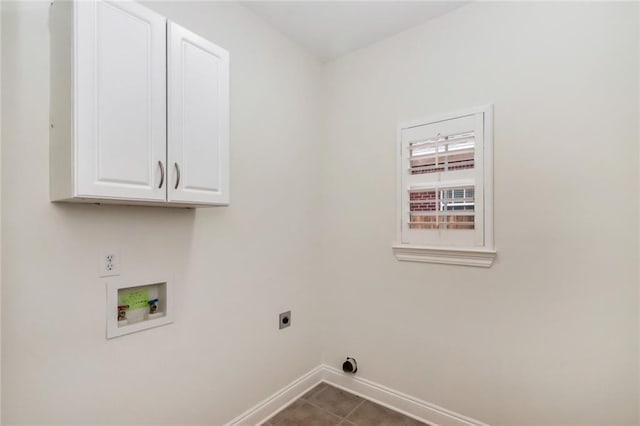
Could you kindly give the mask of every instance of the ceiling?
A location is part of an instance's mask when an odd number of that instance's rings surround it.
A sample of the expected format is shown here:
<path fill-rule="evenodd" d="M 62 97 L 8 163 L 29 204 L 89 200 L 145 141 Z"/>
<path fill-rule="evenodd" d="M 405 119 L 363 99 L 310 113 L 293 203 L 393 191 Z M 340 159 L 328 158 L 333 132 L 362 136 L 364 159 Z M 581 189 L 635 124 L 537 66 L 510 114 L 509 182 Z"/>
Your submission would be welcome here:
<path fill-rule="evenodd" d="M 468 1 L 448 1 L 242 1 L 244 5 L 252 10 L 270 24 L 324 62 L 368 45 L 436 17 L 468 3 Z"/>

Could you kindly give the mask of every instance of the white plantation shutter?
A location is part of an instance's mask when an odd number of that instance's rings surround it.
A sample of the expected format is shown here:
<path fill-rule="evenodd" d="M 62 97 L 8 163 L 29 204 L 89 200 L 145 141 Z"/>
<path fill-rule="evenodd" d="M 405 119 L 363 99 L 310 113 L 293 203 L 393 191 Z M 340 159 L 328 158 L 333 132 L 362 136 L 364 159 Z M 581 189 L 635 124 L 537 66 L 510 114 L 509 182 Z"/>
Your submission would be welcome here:
<path fill-rule="evenodd" d="M 401 136 L 401 243 L 426 246 L 479 247 L 484 245 L 484 149 L 484 116 L 482 112 L 402 129 Z"/>

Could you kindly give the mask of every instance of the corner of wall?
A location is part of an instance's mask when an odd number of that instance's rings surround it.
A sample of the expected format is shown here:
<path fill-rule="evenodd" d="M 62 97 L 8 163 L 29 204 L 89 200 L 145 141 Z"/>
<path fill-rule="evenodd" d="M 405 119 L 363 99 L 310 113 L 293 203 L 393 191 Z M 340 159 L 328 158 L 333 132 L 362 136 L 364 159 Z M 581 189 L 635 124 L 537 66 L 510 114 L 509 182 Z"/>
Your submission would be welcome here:
<path fill-rule="evenodd" d="M 3 7 L 2 1 L 0 4 L 0 224 L 2 221 L 1 215 L 2 201 L 1 189 L 2 183 L 1 175 L 2 176 L 1 170 L 2 136 L 2 31 Z M 0 426 L 2 423 L 2 385 L 1 387 L 2 379 L 2 306 L 1 300 L 2 296 L 2 256 L 1 252 L 2 242 L 2 226 L 0 225 Z"/>
<path fill-rule="evenodd" d="M 636 72 L 637 76 L 636 85 L 637 107 L 637 134 L 636 138 L 638 147 L 638 166 L 636 170 L 638 186 L 638 198 L 640 201 L 640 173 L 638 172 L 640 169 L 640 3 L 636 3 L 637 12 L 636 13 L 636 35 L 637 51 Z M 638 309 L 638 341 L 636 347 L 638 359 L 638 387 L 637 420 L 640 421 L 640 309 Z M 640 305 L 640 250 L 638 252 L 638 293 L 639 307 Z M 636 217 L 640 218 L 640 202 L 638 202 L 638 209 L 636 213 Z M 638 247 L 640 248 L 640 228 L 639 226 Z"/>

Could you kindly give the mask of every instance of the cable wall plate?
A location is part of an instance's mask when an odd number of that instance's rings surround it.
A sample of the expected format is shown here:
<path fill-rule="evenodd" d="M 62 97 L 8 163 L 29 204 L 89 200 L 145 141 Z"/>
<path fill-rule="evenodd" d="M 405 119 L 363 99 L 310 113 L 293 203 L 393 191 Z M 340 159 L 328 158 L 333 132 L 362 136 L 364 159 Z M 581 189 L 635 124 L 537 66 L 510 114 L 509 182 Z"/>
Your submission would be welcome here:
<path fill-rule="evenodd" d="M 173 319 L 173 308 L 172 279 L 168 277 L 149 277 L 145 279 L 126 280 L 122 279 L 112 279 L 107 282 L 106 337 L 108 339 L 172 323 Z"/>

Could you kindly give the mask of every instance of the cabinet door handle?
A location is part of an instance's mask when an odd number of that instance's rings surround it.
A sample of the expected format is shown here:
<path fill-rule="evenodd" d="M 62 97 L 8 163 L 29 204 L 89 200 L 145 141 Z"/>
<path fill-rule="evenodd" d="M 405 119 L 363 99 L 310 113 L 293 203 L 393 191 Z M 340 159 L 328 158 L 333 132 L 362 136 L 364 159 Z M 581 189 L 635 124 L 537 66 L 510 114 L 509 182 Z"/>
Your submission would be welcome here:
<path fill-rule="evenodd" d="M 158 164 L 160 168 L 161 176 L 160 184 L 159 184 L 158 188 L 162 188 L 162 187 L 164 183 L 165 175 L 164 166 L 162 162 L 163 161 L 158 161 Z"/>
<path fill-rule="evenodd" d="M 180 168 L 177 162 L 175 162 L 174 165 L 175 165 L 176 173 L 176 181 L 174 189 L 178 189 L 178 188 L 180 181 L 181 176 L 180 172 Z"/>

